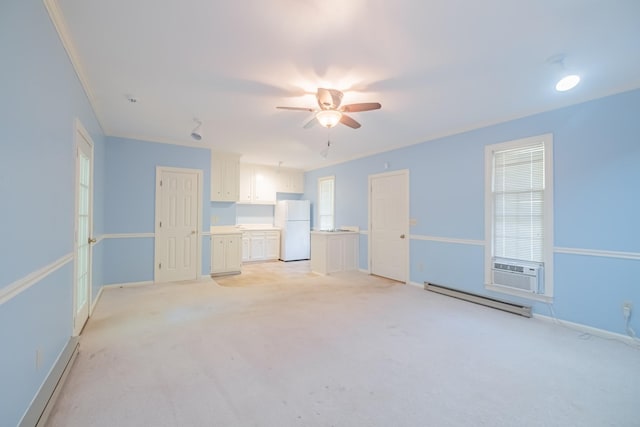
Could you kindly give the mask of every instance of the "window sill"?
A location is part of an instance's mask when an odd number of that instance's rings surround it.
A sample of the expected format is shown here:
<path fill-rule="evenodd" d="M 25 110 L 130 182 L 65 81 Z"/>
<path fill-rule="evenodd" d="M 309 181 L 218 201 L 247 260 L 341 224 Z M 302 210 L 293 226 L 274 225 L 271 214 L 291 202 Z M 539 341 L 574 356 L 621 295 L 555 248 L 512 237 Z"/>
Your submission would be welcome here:
<path fill-rule="evenodd" d="M 538 301 L 546 303 L 553 303 L 553 296 L 549 295 L 541 294 L 534 294 L 529 292 L 521 291 L 514 289 L 510 289 L 500 286 L 492 284 L 485 284 L 485 289 L 503 294 L 506 294 L 530 300 Z"/>

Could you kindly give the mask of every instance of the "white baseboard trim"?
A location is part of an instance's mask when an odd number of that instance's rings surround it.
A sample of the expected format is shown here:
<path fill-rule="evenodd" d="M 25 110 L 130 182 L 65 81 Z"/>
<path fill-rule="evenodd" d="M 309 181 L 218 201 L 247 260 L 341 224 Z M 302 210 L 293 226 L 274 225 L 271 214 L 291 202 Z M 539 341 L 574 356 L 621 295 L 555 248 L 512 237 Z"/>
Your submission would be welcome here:
<path fill-rule="evenodd" d="M 153 281 L 142 281 L 138 282 L 130 282 L 111 284 L 103 285 L 102 289 L 107 288 L 107 289 L 112 288 L 133 287 L 137 286 L 141 286 L 153 284 L 156 283 Z"/>
<path fill-rule="evenodd" d="M 369 270 L 365 269 L 360 269 L 359 267 L 358 271 L 366 274 L 370 274 Z"/>
<path fill-rule="evenodd" d="M 71 337 L 67 344 L 62 350 L 47 375 L 43 383 L 25 412 L 18 426 L 23 427 L 44 426 L 70 370 L 74 362 L 78 352 L 79 342 L 79 337 Z"/>
<path fill-rule="evenodd" d="M 97 304 L 103 293 L 104 287 L 103 285 L 99 290 L 97 295 L 94 299 L 91 305 L 89 314 L 91 317 L 91 315 L 94 311 Z"/>
<path fill-rule="evenodd" d="M 585 325 L 559 319 L 549 316 L 536 313 L 533 313 L 533 319 L 556 324 L 587 334 L 610 340 L 615 340 L 631 346 L 640 348 L 640 340 L 632 338 L 632 337 Z"/>
<path fill-rule="evenodd" d="M 0 305 L 8 301 L 37 283 L 69 262 L 73 261 L 73 252 L 62 257 L 50 264 L 38 270 L 33 272 L 22 278 L 1 289 L 0 290 Z"/>
<path fill-rule="evenodd" d="M 420 284 L 422 283 L 410 281 L 406 284 L 417 287 L 421 289 L 424 289 L 424 283 Z"/>

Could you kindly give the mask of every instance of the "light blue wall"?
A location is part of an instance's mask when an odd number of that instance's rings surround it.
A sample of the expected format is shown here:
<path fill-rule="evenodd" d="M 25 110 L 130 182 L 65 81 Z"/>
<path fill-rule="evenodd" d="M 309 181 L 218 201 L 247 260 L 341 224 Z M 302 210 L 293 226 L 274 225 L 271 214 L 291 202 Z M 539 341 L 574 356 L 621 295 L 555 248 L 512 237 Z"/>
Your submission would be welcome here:
<path fill-rule="evenodd" d="M 211 218 L 211 225 L 223 226 L 224 225 L 249 224 L 273 224 L 274 218 L 274 205 L 258 205 L 238 204 L 231 202 L 211 202 L 211 208 L 210 212 Z M 276 200 L 301 200 L 302 194 L 296 193 L 276 193 Z M 218 221 L 214 224 L 214 218 Z"/>
<path fill-rule="evenodd" d="M 41 0 L 11 0 L 0 2 L 0 129 L 0 192 L 3 202 L 0 212 L 0 260 L 0 290 L 62 258 L 74 253 L 74 182 L 75 160 L 74 122 L 77 117 L 92 136 L 94 144 L 94 201 L 95 231 L 101 234 L 104 224 L 102 189 L 104 185 L 104 137 L 87 98 Z M 0 305 L 0 426 L 16 426 L 72 334 L 73 278 L 73 262 L 68 262 L 56 271 L 49 274 L 18 295 Z M 100 255 L 94 257 L 94 291 L 102 284 Z M 41 354 L 41 366 L 36 369 L 36 350 Z"/>
<path fill-rule="evenodd" d="M 274 219 L 274 205 L 252 205 L 238 204 L 236 208 L 236 224 L 268 224 L 273 225 Z"/>
<path fill-rule="evenodd" d="M 411 229 L 411 235 L 484 241 L 484 149 L 486 145 L 547 133 L 554 134 L 554 229 L 555 247 L 640 253 L 640 119 L 640 89 L 570 107 L 528 117 L 308 172 L 305 176 L 305 196 L 315 205 L 317 198 L 317 178 L 329 175 L 336 175 L 336 225 L 358 225 L 365 231 L 368 226 L 367 199 L 368 175 L 407 168 L 410 172 L 410 217 L 418 221 Z M 640 261 L 636 259 L 621 259 L 557 253 L 554 257 L 555 269 L 555 296 L 553 306 L 558 317 L 570 321 L 625 334 L 620 304 L 625 300 L 640 302 Z M 482 294 L 499 296 L 485 290 L 483 284 L 483 246 L 429 241 L 415 239 L 410 242 L 410 281 L 418 283 L 428 281 Z M 361 235 L 360 268 L 367 269 L 366 235 Z M 549 315 L 549 306 L 534 303 L 534 311 Z M 632 320 L 636 330 L 640 329 L 640 321 L 637 316 Z M 500 294 L 500 298 L 521 301 Z"/>
<path fill-rule="evenodd" d="M 128 139 L 109 137 L 106 144 L 105 225 L 105 234 L 154 233 L 155 203 L 156 167 L 161 166 L 203 170 L 202 231 L 209 232 L 210 214 L 210 153 L 209 149 L 186 147 Z M 105 238 L 103 256 L 104 267 L 103 274 L 105 284 L 152 281 L 153 277 L 154 241 L 152 237 Z M 210 237 L 204 237 L 202 243 L 202 274 L 207 275 L 210 271 Z"/>
<path fill-rule="evenodd" d="M 0 290 L 73 252 L 74 184 L 74 155 L 73 122 L 78 117 L 94 141 L 94 234 L 153 233 L 155 165 L 200 169 L 204 171 L 203 230 L 208 230 L 210 215 L 209 189 L 210 151 L 113 138 L 106 141 L 89 103 L 41 0 L 0 1 L 0 104 L 0 188 L 4 209 L 0 210 Z M 336 174 L 336 224 L 367 226 L 367 175 L 383 172 L 387 161 L 391 170 L 409 168 L 411 184 L 411 216 L 419 221 L 410 232 L 415 235 L 484 240 L 483 153 L 484 145 L 550 132 L 554 133 L 555 246 L 640 253 L 640 229 L 638 225 L 640 174 L 640 90 L 607 98 L 401 149 L 307 173 L 304 197 L 316 202 L 317 177 Z M 0 374 L 0 425 L 16 426 L 72 333 L 73 263 L 68 263 L 0 306 L 0 347 Z M 640 304 L 640 260 L 555 254 L 555 312 L 563 319 L 612 331 L 624 333 L 620 305 L 625 299 Z M 411 244 L 411 280 L 419 283 L 426 280 L 485 294 L 482 284 L 482 247 L 414 240 Z M 103 284 L 151 280 L 153 272 L 153 238 L 111 239 L 107 238 L 95 245 L 93 261 L 93 297 Z M 202 274 L 209 272 L 209 238 L 203 238 Z M 367 241 L 362 236 L 360 266 L 367 268 Z M 35 367 L 36 350 L 41 354 L 41 366 Z M 535 305 L 536 312 L 547 313 L 547 306 Z M 640 330 L 638 316 L 633 317 L 633 327 Z M 460 260 L 466 268 L 451 268 Z"/>
<path fill-rule="evenodd" d="M 211 225 L 219 226 L 236 225 L 236 203 L 232 202 L 211 202 L 211 207 L 210 211 L 211 219 Z"/>

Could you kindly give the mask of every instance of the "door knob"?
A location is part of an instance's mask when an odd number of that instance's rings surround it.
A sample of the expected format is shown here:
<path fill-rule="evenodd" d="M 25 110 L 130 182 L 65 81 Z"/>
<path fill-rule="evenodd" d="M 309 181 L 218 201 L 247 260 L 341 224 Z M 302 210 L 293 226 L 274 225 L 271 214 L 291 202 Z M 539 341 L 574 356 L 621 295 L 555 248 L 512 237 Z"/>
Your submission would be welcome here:
<path fill-rule="evenodd" d="M 406 238 L 405 237 L 405 234 L 401 234 L 400 237 L 402 239 Z"/>
<path fill-rule="evenodd" d="M 96 243 L 97 240 L 94 238 L 89 237 L 88 240 L 88 244 Z"/>
<path fill-rule="evenodd" d="M 190 233 L 193 235 L 197 234 L 196 233 L 196 230 L 194 230 Z"/>

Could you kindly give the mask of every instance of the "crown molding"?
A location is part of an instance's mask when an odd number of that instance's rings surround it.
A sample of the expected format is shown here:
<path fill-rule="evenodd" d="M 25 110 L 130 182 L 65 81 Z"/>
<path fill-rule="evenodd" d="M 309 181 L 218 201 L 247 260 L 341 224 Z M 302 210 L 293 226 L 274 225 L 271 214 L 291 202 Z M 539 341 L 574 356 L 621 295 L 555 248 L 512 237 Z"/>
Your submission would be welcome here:
<path fill-rule="evenodd" d="M 100 119 L 99 110 L 92 90 L 85 73 L 83 66 L 72 39 L 62 12 L 56 0 L 43 0 L 44 5 L 64 47 L 70 60 L 76 74 L 87 97 L 92 108 L 103 135 L 107 135 L 105 127 Z"/>

